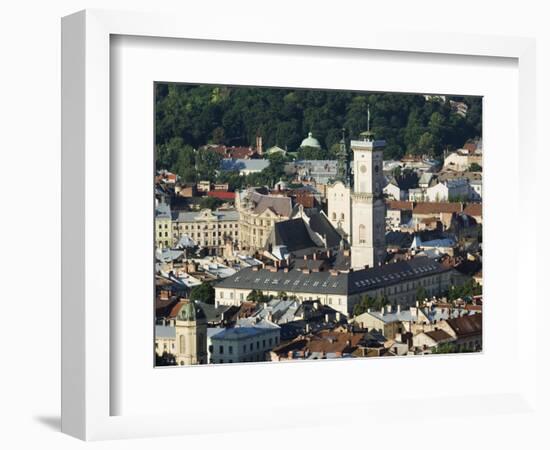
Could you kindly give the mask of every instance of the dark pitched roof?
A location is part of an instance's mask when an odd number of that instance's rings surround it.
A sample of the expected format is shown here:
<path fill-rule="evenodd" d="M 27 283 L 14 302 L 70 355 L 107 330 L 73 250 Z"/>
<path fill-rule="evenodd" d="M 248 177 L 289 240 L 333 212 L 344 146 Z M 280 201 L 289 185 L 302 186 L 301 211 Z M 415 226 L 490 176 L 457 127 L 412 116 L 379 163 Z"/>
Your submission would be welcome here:
<path fill-rule="evenodd" d="M 378 267 L 337 274 L 330 271 L 324 271 L 307 273 L 291 268 L 287 273 L 282 270 L 274 271 L 267 269 L 252 270 L 254 268 L 246 268 L 219 282 L 215 287 L 226 288 L 253 289 L 289 292 L 304 292 L 349 295 L 366 292 L 385 286 L 396 284 L 406 280 L 411 280 L 449 271 L 451 267 L 445 266 L 427 257 L 418 257 L 413 259 L 384 265 Z"/>
<path fill-rule="evenodd" d="M 312 230 L 320 235 L 327 240 L 327 248 L 333 248 L 339 246 L 342 239 L 340 235 L 332 225 L 328 219 L 323 213 L 317 212 L 309 217 L 309 225 Z"/>
<path fill-rule="evenodd" d="M 451 335 L 450 335 L 446 332 L 442 330 L 435 330 L 433 331 L 429 331 L 425 333 L 428 336 L 436 342 L 439 342 L 453 339 Z"/>
<path fill-rule="evenodd" d="M 481 335 L 482 331 L 482 313 L 459 317 L 454 319 L 447 320 L 448 324 L 456 334 L 457 338 L 461 338 L 478 335 Z"/>
<path fill-rule="evenodd" d="M 269 237 L 267 243 L 274 246 L 281 245 L 285 245 L 289 252 L 293 252 L 317 246 L 312 240 L 303 219 L 293 219 L 289 220 L 278 222 L 274 225 Z"/>
<path fill-rule="evenodd" d="M 414 236 L 412 233 L 409 233 L 397 231 L 391 231 L 385 234 L 386 245 L 389 247 L 408 248 L 411 246 Z"/>

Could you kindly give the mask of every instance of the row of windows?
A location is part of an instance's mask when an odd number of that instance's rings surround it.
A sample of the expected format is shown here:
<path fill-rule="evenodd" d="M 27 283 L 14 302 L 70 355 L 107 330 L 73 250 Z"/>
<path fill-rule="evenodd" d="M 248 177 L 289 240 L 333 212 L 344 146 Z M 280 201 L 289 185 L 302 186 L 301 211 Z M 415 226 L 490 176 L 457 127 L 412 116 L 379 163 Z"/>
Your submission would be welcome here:
<path fill-rule="evenodd" d="M 251 342 L 248 346 L 243 344 L 242 351 L 243 353 L 247 353 L 247 348 L 249 352 L 253 352 L 255 350 L 266 349 L 269 344 L 270 349 L 273 344 L 277 345 L 279 340 L 278 337 L 273 338 L 263 339 L 260 344 L 260 341 L 256 341 L 255 344 Z M 234 349 L 233 345 L 227 345 L 227 353 L 231 355 L 233 354 Z M 219 354 L 224 354 L 225 346 L 220 344 L 218 347 Z"/>
<path fill-rule="evenodd" d="M 212 232 L 211 235 L 207 232 L 204 233 L 198 232 L 196 234 L 192 232 L 190 233 L 190 237 L 193 238 L 195 237 L 200 238 L 202 233 L 203 237 L 207 238 L 210 236 L 214 237 L 218 236 L 229 235 L 233 236 L 233 235 L 237 236 L 239 232 L 235 231 L 234 234 L 231 230 L 230 232 Z"/>
<path fill-rule="evenodd" d="M 222 229 L 233 228 L 237 228 L 239 224 L 231 224 L 233 223 L 227 224 L 221 224 L 215 223 L 217 224 L 210 224 L 210 227 L 206 224 L 189 225 L 185 224 L 186 225 L 178 224 L 180 225 L 175 225 L 175 228 L 188 230 L 211 229 L 224 228 Z"/>

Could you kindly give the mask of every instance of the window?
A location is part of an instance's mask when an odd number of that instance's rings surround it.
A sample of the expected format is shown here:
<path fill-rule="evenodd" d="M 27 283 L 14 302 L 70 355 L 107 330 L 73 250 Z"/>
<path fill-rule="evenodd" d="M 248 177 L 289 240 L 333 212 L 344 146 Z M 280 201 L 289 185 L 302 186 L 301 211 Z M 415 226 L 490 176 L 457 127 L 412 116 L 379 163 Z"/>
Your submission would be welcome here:
<path fill-rule="evenodd" d="M 336 214 L 334 211 L 332 214 L 332 220 L 336 220 Z"/>
<path fill-rule="evenodd" d="M 250 351 L 254 350 L 253 349 L 253 343 L 250 343 Z"/>
<path fill-rule="evenodd" d="M 233 354 L 233 346 L 230 345 L 228 348 L 229 354 Z"/>
<path fill-rule="evenodd" d="M 223 345 L 220 345 L 219 348 L 219 353 L 222 354 L 224 353 L 224 349 Z"/>
<path fill-rule="evenodd" d="M 340 215 L 340 219 L 343 220 L 345 219 L 344 213 L 341 213 Z"/>
<path fill-rule="evenodd" d="M 246 345 L 243 345 L 243 353 L 246 353 Z"/>
<path fill-rule="evenodd" d="M 265 338 L 262 342 L 262 347 L 265 348 L 266 346 L 266 342 Z"/>
<path fill-rule="evenodd" d="M 256 343 L 256 348 L 259 349 L 260 349 L 260 343 L 258 340 Z"/>

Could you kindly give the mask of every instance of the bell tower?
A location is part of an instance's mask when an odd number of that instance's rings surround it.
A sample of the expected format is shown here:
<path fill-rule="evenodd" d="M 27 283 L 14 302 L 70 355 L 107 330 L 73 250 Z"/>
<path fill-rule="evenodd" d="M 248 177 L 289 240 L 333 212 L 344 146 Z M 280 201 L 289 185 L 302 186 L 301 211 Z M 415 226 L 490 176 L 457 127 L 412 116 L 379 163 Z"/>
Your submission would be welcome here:
<path fill-rule="evenodd" d="M 352 195 L 352 216 L 351 265 L 354 269 L 361 269 L 366 266 L 373 267 L 380 265 L 384 262 L 386 252 L 385 247 L 385 205 L 382 194 L 383 184 L 383 150 L 386 141 L 374 140 L 373 134 L 370 130 L 370 110 L 368 130 L 360 135 L 359 140 L 351 140 L 351 147 L 353 155 L 354 189 Z"/>

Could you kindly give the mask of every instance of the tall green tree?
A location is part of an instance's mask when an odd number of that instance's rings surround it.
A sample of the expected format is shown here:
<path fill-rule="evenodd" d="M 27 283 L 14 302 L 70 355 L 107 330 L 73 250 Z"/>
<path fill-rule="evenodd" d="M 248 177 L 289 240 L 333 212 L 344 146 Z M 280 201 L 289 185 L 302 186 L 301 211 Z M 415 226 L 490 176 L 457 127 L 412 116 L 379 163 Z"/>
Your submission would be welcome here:
<path fill-rule="evenodd" d="M 211 283 L 207 282 L 203 282 L 201 285 L 195 286 L 191 289 L 190 296 L 190 300 L 195 301 L 200 301 L 209 304 L 215 304 L 215 291 Z"/>

